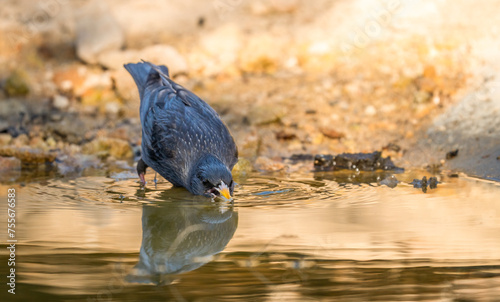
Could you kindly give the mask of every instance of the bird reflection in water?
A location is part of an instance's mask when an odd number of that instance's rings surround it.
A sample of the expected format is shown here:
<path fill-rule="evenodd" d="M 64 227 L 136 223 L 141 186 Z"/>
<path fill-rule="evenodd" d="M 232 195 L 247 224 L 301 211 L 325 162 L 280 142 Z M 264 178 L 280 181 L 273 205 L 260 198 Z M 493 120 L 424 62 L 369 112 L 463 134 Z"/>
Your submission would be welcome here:
<path fill-rule="evenodd" d="M 127 282 L 142 283 L 167 284 L 171 282 L 173 275 L 194 270 L 211 261 L 214 255 L 222 251 L 232 238 L 236 230 L 238 222 L 238 215 L 234 208 L 232 203 L 222 202 L 199 202 L 174 201 L 143 205 L 142 225 L 143 231 L 139 261 L 126 278 Z"/>

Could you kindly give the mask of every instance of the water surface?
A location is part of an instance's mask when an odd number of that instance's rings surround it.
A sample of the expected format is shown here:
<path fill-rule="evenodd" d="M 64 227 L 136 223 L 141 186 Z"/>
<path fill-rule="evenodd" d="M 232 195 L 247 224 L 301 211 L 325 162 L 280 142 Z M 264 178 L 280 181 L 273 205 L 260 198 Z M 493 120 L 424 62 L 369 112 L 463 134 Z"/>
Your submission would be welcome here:
<path fill-rule="evenodd" d="M 145 190 L 140 187 L 135 177 L 128 172 L 104 176 L 90 175 L 69 179 L 47 178 L 42 176 L 23 186 L 8 184 L 0 185 L 3 201 L 8 187 L 15 186 L 18 191 L 17 270 L 18 274 L 16 296 L 7 295 L 5 287 L 0 294 L 0 301 L 316 301 L 500 301 L 500 187 L 498 183 L 463 177 L 453 178 L 441 176 L 438 188 L 425 193 L 405 183 L 426 173 L 421 171 L 411 171 L 396 176 L 404 182 L 393 189 L 376 184 L 387 173 L 299 173 L 295 175 L 272 175 L 254 174 L 239 180 L 234 203 L 207 201 L 161 181 L 155 186 L 151 179 Z M 3 243 L 0 264 L 3 272 L 7 271 L 7 253 Z M 4 214 L 7 206 L 4 201 L 0 206 Z"/>

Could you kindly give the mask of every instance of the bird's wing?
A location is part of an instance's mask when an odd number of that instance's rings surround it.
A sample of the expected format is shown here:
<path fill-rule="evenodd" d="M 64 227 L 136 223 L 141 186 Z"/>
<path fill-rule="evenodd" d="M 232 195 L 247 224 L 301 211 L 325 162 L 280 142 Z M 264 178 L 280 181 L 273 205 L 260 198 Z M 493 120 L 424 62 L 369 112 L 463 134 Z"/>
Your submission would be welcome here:
<path fill-rule="evenodd" d="M 156 169 L 153 164 L 147 163 L 161 174 L 161 170 L 167 171 L 175 179 L 182 179 L 183 184 L 178 181 L 177 185 L 184 185 L 188 180 L 188 175 L 192 165 L 202 156 L 207 153 L 216 156 L 230 169 L 237 163 L 237 147 L 231 135 L 217 113 L 205 102 L 167 77 L 161 77 L 163 85 L 146 94 L 152 101 L 148 102 L 150 106 L 144 116 L 143 123 L 143 145 L 151 159 L 161 166 Z"/>

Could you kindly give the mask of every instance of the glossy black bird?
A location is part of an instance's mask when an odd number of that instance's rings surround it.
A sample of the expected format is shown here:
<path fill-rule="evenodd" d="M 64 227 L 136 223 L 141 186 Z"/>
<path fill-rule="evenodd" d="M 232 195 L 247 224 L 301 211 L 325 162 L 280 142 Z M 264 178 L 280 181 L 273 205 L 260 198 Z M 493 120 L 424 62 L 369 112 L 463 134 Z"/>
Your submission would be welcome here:
<path fill-rule="evenodd" d="M 132 76 L 138 88 L 141 100 L 140 109 L 140 116 L 142 127 L 142 156 L 137 165 L 137 171 L 142 183 L 145 184 L 144 176 L 147 166 L 152 168 L 175 186 L 182 186 L 195 195 L 204 195 L 210 197 L 221 196 L 230 199 L 234 190 L 234 182 L 232 178 L 231 170 L 238 160 L 238 153 L 236 145 L 228 129 L 219 116 L 208 104 L 192 93 L 170 79 L 167 66 L 158 66 L 148 62 L 123 65 Z"/>

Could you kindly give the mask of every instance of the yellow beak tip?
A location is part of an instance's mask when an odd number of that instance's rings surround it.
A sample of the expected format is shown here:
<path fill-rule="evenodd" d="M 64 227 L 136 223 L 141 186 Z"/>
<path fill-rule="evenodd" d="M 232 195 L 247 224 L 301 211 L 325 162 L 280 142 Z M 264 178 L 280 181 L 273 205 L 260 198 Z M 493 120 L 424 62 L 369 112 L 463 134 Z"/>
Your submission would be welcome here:
<path fill-rule="evenodd" d="M 231 200 L 231 196 L 230 193 L 228 189 L 224 189 L 220 191 L 220 195 L 229 200 L 230 198 Z"/>

